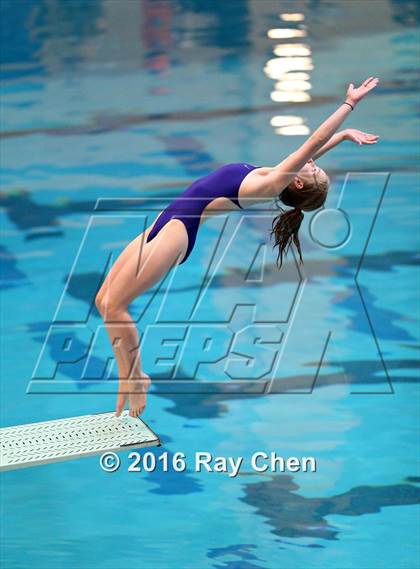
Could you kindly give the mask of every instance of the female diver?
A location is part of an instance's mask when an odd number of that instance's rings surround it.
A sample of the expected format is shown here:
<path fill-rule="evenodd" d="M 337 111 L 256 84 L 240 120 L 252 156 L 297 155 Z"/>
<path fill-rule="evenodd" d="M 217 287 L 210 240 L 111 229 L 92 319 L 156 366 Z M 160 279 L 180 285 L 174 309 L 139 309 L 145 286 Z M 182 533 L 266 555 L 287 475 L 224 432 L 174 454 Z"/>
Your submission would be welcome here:
<path fill-rule="evenodd" d="M 313 211 L 324 204 L 329 186 L 329 179 L 325 172 L 313 161 L 346 139 L 359 144 L 374 144 L 379 140 L 377 136 L 350 129 L 336 133 L 338 128 L 363 97 L 378 84 L 378 78 L 370 77 L 357 88 L 350 82 L 345 100 L 298 149 L 274 167 L 257 167 L 247 163 L 236 163 L 224 165 L 208 175 L 196 181 L 161 212 L 153 223 L 127 246 L 114 263 L 95 299 L 96 305 L 105 323 L 118 366 L 119 386 L 115 415 L 119 416 L 129 399 L 130 416 L 138 416 L 145 408 L 147 391 L 150 385 L 150 378 L 141 368 L 139 338 L 135 324 L 128 311 L 129 304 L 167 274 L 176 265 L 186 261 L 194 245 L 199 226 L 207 215 L 230 209 L 242 208 L 249 201 L 255 203 L 278 198 L 283 204 L 294 208 L 287 211 L 282 211 L 273 221 L 272 231 L 278 251 L 277 261 L 282 262 L 283 255 L 293 241 L 302 260 L 298 231 L 303 218 L 303 211 Z"/>

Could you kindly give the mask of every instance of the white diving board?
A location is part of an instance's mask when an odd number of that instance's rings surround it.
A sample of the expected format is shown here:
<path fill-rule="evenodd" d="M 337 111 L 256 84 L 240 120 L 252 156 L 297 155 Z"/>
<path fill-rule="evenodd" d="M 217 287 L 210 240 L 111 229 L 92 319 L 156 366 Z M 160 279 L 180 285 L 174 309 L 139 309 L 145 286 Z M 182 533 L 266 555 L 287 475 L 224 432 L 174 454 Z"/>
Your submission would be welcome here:
<path fill-rule="evenodd" d="M 128 411 L 124 411 L 119 418 L 113 413 L 102 413 L 8 427 L 0 429 L 1 452 L 0 457 L 0 470 L 3 471 L 34 466 L 53 462 L 73 459 L 100 454 L 107 451 L 116 452 L 129 449 L 161 445 L 160 439 L 141 419 L 130 417 Z"/>

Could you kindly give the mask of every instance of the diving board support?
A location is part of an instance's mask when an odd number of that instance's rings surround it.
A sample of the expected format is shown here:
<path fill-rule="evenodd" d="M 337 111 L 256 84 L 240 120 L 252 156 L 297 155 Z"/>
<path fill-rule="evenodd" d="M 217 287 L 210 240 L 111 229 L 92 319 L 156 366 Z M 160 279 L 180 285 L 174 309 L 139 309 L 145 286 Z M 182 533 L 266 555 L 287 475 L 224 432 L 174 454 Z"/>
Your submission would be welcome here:
<path fill-rule="evenodd" d="M 0 429 L 0 470 L 4 471 L 28 467 L 100 454 L 107 451 L 112 452 L 117 452 L 129 449 L 161 445 L 160 439 L 141 419 L 130 417 L 128 411 L 124 411 L 119 418 L 113 412 L 95 414 L 8 427 Z"/>

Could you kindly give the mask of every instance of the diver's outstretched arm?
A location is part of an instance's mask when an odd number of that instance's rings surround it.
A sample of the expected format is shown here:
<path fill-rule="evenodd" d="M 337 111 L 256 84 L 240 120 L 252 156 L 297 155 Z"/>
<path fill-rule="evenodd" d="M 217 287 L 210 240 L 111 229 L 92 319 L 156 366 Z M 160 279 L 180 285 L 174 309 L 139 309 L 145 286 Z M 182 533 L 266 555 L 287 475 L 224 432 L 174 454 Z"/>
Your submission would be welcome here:
<path fill-rule="evenodd" d="M 291 154 L 279 164 L 273 168 L 265 180 L 272 188 L 273 196 L 278 194 L 278 188 L 287 186 L 293 179 L 296 174 L 306 163 L 310 159 L 328 142 L 352 110 L 378 83 L 379 79 L 374 77 L 370 77 L 357 88 L 350 82 L 347 92 L 345 102 L 341 104 L 333 114 L 325 120 L 303 144 L 297 151 Z"/>
<path fill-rule="evenodd" d="M 345 133 L 347 132 L 344 130 L 334 134 L 318 151 L 313 154 L 312 159 L 315 160 L 339 144 L 346 140 Z"/>
<path fill-rule="evenodd" d="M 313 160 L 315 160 L 326 153 L 336 146 L 344 141 L 351 141 L 356 143 L 360 145 L 370 144 L 374 144 L 379 140 L 379 136 L 372 134 L 367 133 L 354 129 L 346 129 L 333 135 L 328 142 L 317 151 L 312 157 Z"/>

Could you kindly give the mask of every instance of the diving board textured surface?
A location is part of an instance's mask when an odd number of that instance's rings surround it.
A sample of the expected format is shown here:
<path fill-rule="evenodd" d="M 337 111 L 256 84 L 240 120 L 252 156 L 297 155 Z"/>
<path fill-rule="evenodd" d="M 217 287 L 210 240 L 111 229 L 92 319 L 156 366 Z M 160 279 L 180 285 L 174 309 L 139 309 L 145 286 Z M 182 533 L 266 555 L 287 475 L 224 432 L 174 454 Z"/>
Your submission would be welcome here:
<path fill-rule="evenodd" d="M 116 452 L 133 448 L 160 445 L 159 437 L 140 419 L 129 416 L 128 411 L 124 411 L 120 417 L 116 417 L 114 412 L 88 415 L 3 428 L 0 431 L 1 446 L 0 467 L 2 471 L 28 467 L 37 465 L 83 457 L 102 453 L 106 451 Z"/>

